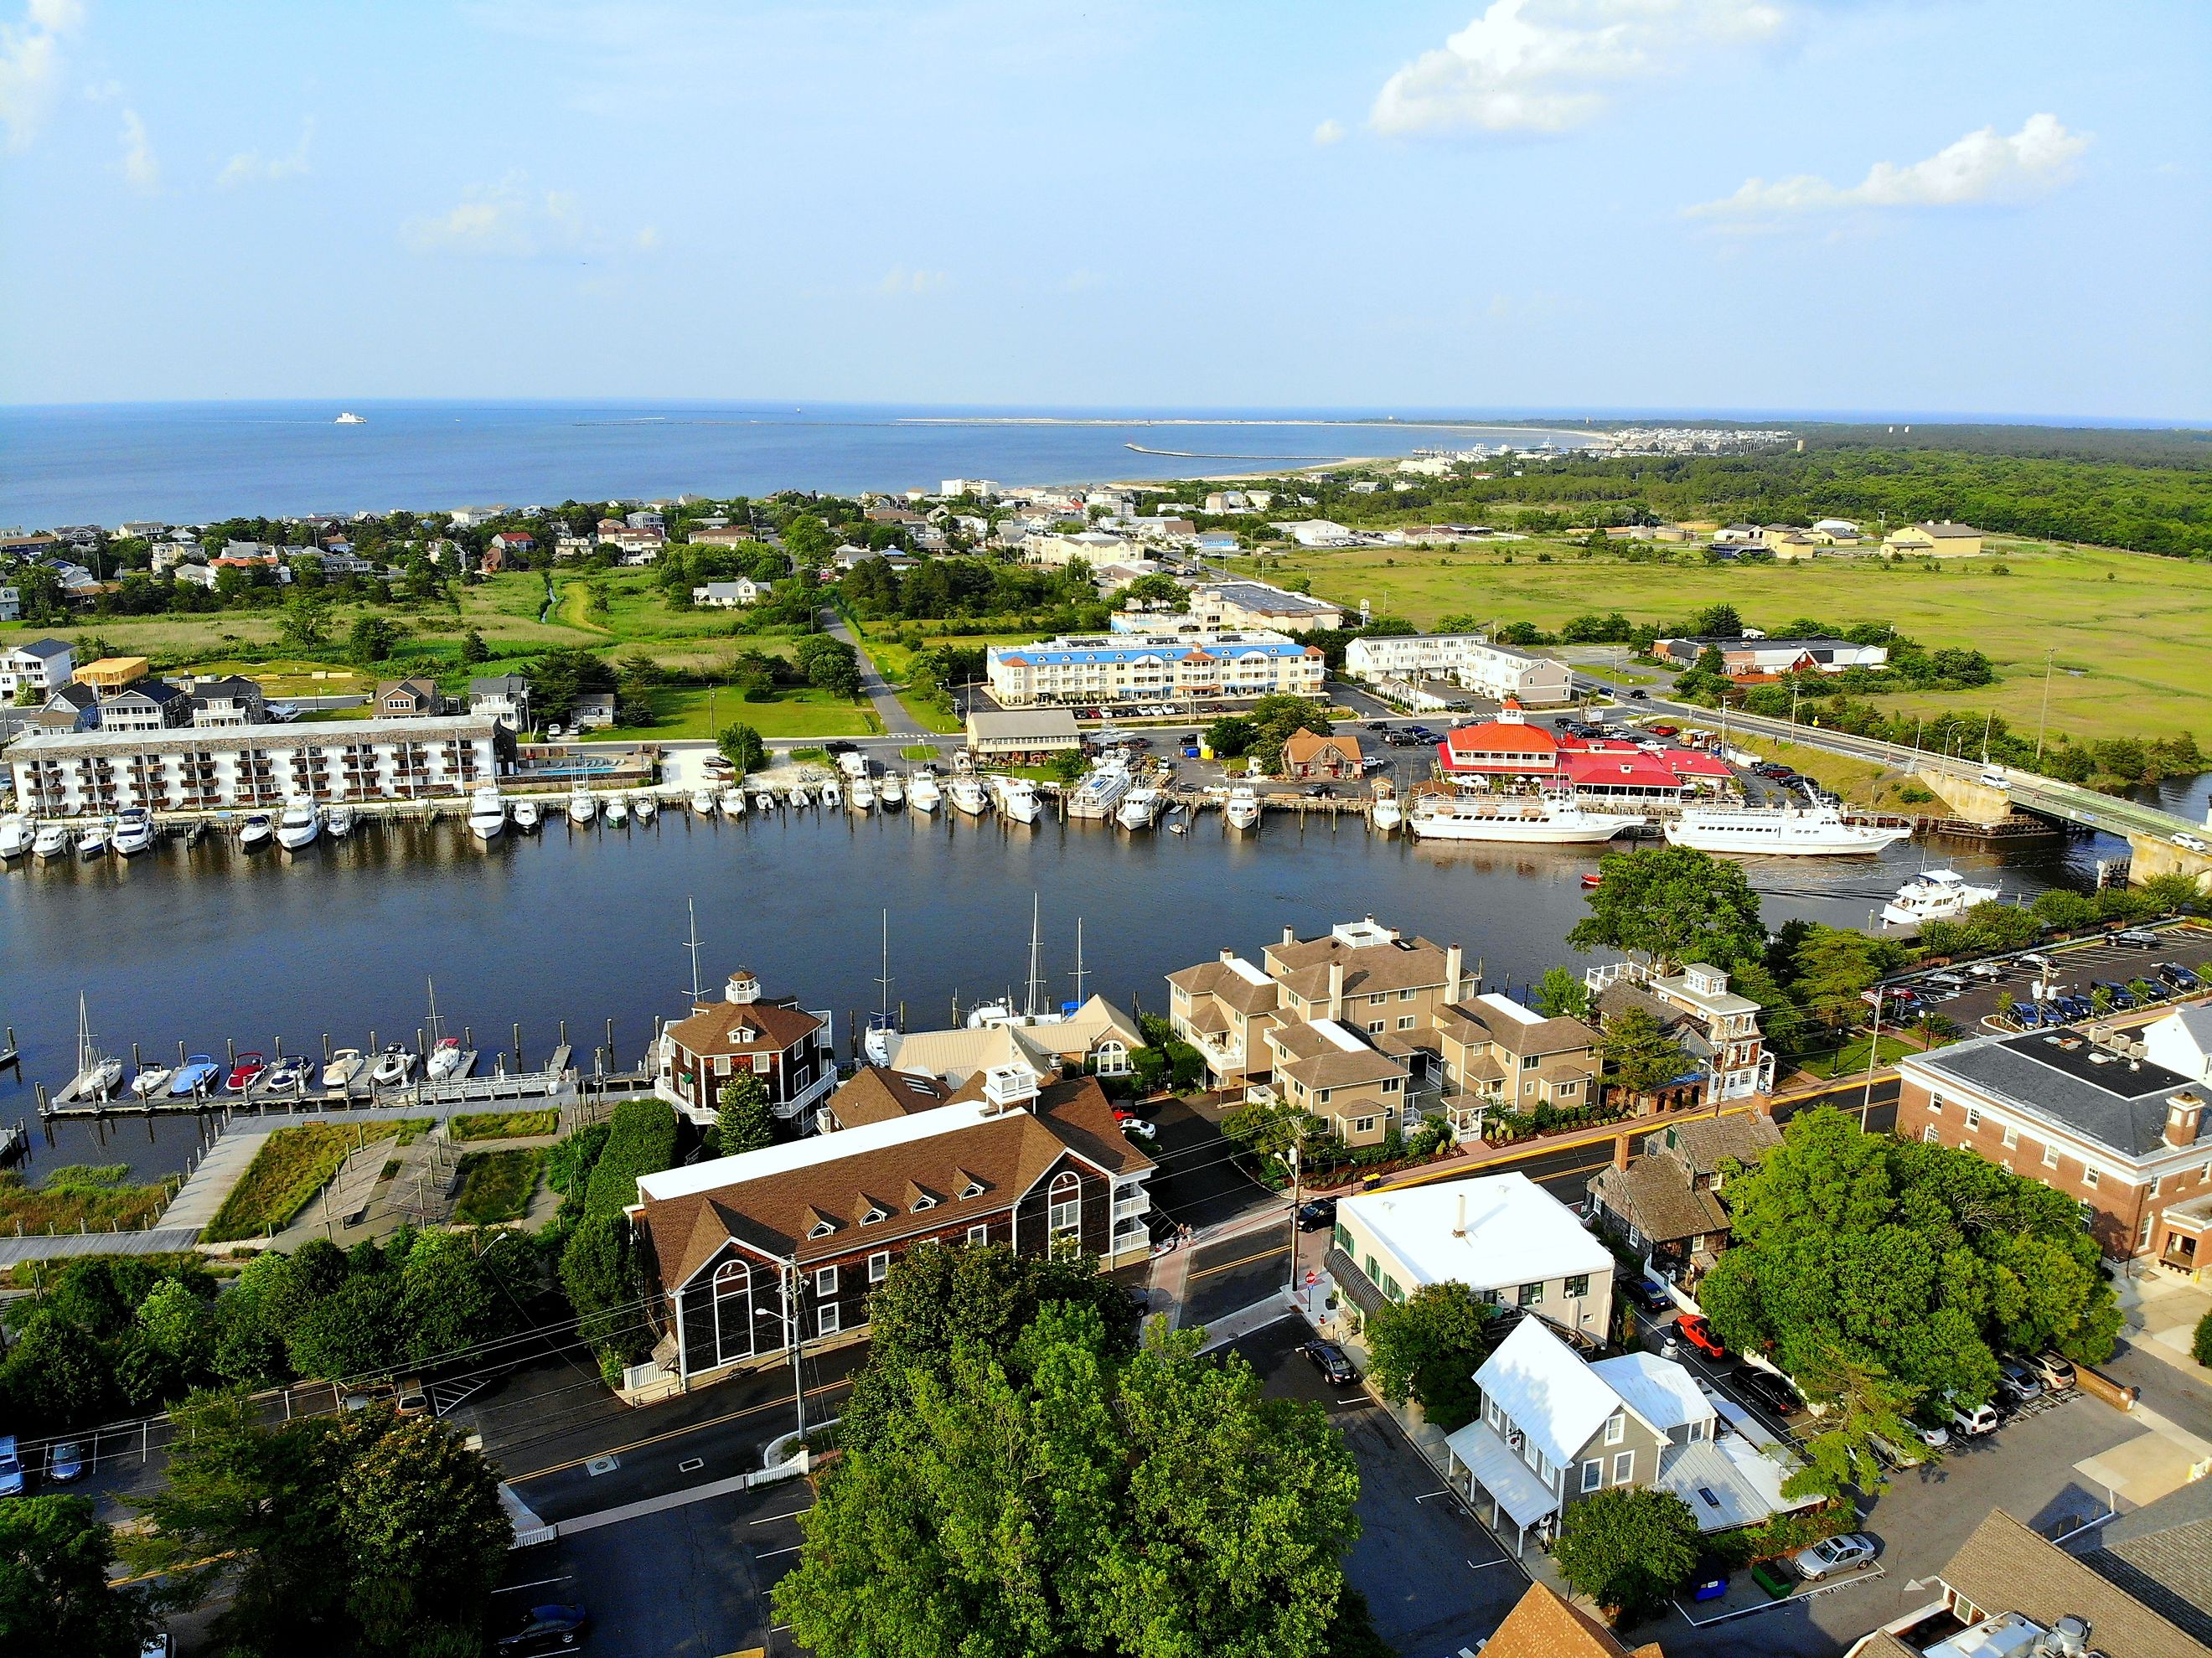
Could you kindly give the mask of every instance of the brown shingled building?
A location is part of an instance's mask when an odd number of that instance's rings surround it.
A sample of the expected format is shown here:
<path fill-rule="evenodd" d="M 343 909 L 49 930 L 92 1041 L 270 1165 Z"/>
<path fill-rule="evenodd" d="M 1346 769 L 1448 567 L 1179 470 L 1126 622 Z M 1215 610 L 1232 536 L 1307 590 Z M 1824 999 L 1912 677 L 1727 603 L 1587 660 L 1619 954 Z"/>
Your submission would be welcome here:
<path fill-rule="evenodd" d="M 803 1133 L 811 1131 L 813 1111 L 836 1084 L 831 1028 L 828 1013 L 800 1010 L 793 999 L 763 999 L 758 981 L 748 969 L 739 968 L 726 982 L 722 1000 L 697 1000 L 690 1015 L 665 1027 L 655 1047 L 656 1093 L 699 1124 L 712 1123 L 719 1114 L 720 1089 L 734 1076 L 749 1072 L 763 1081 L 776 1120 Z"/>

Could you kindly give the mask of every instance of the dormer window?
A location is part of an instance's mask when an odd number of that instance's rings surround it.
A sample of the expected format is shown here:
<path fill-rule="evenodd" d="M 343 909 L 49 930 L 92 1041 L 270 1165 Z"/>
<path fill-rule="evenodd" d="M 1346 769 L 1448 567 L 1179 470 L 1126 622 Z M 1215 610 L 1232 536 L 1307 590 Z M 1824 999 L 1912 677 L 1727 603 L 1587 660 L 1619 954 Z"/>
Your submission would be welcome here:
<path fill-rule="evenodd" d="M 887 1212 L 879 1206 L 872 1206 L 860 1218 L 860 1224 L 864 1226 L 880 1223 L 887 1218 Z"/>
<path fill-rule="evenodd" d="M 819 1239 L 831 1235 L 835 1230 L 834 1224 L 827 1219 L 817 1220 L 807 1233 L 810 1239 Z"/>
<path fill-rule="evenodd" d="M 729 1038 L 734 1044 L 749 1044 L 754 1040 L 755 1033 L 750 1027 L 738 1026 L 732 1029 L 729 1034 Z"/>
<path fill-rule="evenodd" d="M 933 1208 L 937 1206 L 938 1199 L 933 1196 L 926 1193 L 918 1197 L 912 1205 L 912 1212 L 916 1212 Z"/>
<path fill-rule="evenodd" d="M 982 1195 L 985 1189 L 982 1184 L 979 1181 L 970 1179 L 962 1190 L 960 1194 L 963 1199 L 971 1199 Z"/>

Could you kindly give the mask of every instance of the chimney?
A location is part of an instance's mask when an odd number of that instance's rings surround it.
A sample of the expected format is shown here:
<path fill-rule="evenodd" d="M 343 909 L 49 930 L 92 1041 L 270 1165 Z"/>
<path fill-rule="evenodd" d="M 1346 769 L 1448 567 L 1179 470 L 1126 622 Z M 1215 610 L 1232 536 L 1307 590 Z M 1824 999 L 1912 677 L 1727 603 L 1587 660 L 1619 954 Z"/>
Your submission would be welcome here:
<path fill-rule="evenodd" d="M 1222 947 L 1218 952 L 1218 961 L 1225 965 L 1235 959 L 1236 953 L 1233 947 Z"/>
<path fill-rule="evenodd" d="M 1334 960 L 1330 963 L 1328 975 L 1328 994 L 1327 1017 L 1331 1019 L 1339 1018 L 1342 1005 L 1345 971 L 1342 962 Z"/>
<path fill-rule="evenodd" d="M 1446 1002 L 1456 1002 L 1461 997 L 1464 964 L 1462 947 L 1455 943 L 1447 947 L 1446 957 L 1446 981 L 1444 996 Z"/>
<path fill-rule="evenodd" d="M 2171 1147 L 2188 1147 L 2197 1141 L 2204 1102 L 2195 1092 L 2182 1092 L 2169 1097 L 2164 1139 Z"/>
<path fill-rule="evenodd" d="M 1452 1236 L 1462 1238 L 1466 1236 L 1466 1195 L 1463 1188 L 1456 1195 L 1456 1218 Z"/>
<path fill-rule="evenodd" d="M 1295 927 L 1286 924 L 1282 930 L 1281 945 L 1287 946 L 1297 942 Z"/>

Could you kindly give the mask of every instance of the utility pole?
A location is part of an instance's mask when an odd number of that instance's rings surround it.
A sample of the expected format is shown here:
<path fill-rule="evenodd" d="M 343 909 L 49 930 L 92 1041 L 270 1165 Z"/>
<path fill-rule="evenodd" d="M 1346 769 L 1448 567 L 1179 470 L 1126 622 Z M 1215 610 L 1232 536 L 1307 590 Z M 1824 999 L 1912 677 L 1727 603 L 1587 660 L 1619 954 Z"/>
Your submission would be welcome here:
<path fill-rule="evenodd" d="M 1295 1296 L 1298 1280 L 1297 1244 L 1298 1234 L 1298 1212 L 1302 1202 L 1300 1146 L 1294 1142 L 1288 1151 L 1293 1179 L 1289 1218 L 1289 1273 L 1286 1291 Z"/>

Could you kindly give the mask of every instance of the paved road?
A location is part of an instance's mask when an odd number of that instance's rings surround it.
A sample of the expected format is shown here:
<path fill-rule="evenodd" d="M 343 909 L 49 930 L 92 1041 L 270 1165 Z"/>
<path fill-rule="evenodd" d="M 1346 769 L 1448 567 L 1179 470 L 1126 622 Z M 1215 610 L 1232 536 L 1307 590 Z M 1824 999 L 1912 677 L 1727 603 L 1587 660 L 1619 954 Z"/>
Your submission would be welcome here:
<path fill-rule="evenodd" d="M 885 734 L 896 737 L 923 737 L 928 735 L 892 694 L 861 641 L 854 634 L 842 616 L 832 608 L 826 615 L 826 632 L 854 648 L 859 659 L 862 688 L 884 725 Z"/>

